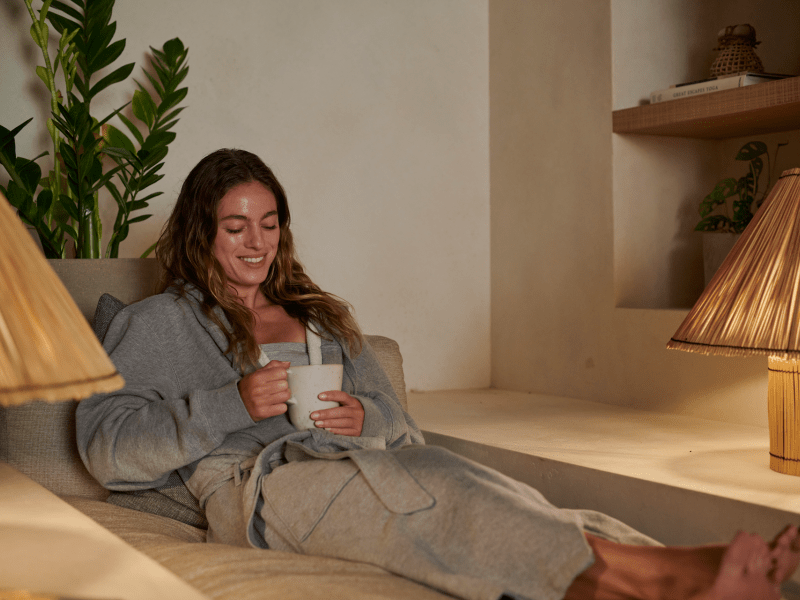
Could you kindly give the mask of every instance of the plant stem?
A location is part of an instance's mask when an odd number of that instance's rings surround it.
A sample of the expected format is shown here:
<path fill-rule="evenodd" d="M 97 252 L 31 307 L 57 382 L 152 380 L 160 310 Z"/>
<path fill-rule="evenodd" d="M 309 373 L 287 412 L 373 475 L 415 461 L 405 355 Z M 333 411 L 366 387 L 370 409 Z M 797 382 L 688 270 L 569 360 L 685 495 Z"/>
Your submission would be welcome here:
<path fill-rule="evenodd" d="M 49 186 L 53 196 L 53 201 L 44 218 L 46 224 L 52 228 L 54 222 L 53 211 L 58 202 L 61 191 L 61 173 L 59 157 L 60 153 L 60 136 L 55 127 L 49 124 L 48 128 L 53 144 L 53 167 L 49 179 Z M 39 44 L 45 64 L 47 79 L 46 85 L 50 93 L 51 113 L 59 115 L 58 94 L 55 82 L 55 75 L 49 55 L 48 48 L 48 40 L 46 36 L 40 36 Z M 34 26 L 40 22 L 32 6 L 31 0 L 24 0 Z M 62 244 L 62 256 L 64 253 L 64 245 Z M 49 7 L 49 2 L 43 8 Z"/>

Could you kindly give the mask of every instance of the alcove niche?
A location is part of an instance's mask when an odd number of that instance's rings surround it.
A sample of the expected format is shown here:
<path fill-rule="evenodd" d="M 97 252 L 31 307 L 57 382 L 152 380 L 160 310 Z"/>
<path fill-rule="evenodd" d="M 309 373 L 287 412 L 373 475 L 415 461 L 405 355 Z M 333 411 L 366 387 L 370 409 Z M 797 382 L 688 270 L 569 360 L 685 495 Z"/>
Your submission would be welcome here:
<path fill-rule="evenodd" d="M 739 177 L 746 172 L 747 163 L 733 160 L 743 143 L 756 139 L 766 142 L 773 156 L 778 143 L 788 142 L 772 165 L 773 182 L 784 169 L 800 166 L 800 119 L 793 115 L 781 122 L 780 131 L 757 131 L 740 136 L 734 127 L 714 134 L 714 138 L 628 133 L 612 133 L 613 171 L 614 261 L 616 306 L 626 308 L 689 309 L 704 289 L 701 234 L 693 230 L 699 219 L 698 204 L 722 177 Z M 755 49 L 767 72 L 800 75 L 800 3 L 783 0 L 694 2 L 690 0 L 661 0 L 645 3 L 634 0 L 612 0 L 612 88 L 616 130 L 617 111 L 647 104 L 651 92 L 675 84 L 707 78 L 715 55 L 716 33 L 728 25 L 748 23 L 755 27 L 760 45 Z"/>

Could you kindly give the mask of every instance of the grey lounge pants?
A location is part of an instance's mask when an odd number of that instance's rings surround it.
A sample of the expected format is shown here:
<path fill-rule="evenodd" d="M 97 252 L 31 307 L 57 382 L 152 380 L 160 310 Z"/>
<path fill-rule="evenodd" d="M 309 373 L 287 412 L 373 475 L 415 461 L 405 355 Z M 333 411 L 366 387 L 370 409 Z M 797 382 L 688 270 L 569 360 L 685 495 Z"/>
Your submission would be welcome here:
<path fill-rule="evenodd" d="M 474 462 L 435 446 L 413 445 L 390 451 L 361 450 L 330 460 L 295 452 L 289 462 L 262 478 L 254 515 L 247 514 L 242 494 L 249 472 L 241 482 L 231 480 L 213 494 L 205 507 L 209 522 L 209 541 L 264 546 L 246 538 L 247 525 L 251 518 L 268 548 L 370 563 L 455 596 L 471 600 L 497 599 L 504 594 L 520 599 L 559 600 L 576 576 L 592 564 L 593 556 L 583 530 L 623 543 L 652 545 L 653 541 L 610 517 L 589 511 L 562 510 L 550 505 L 538 491 Z"/>

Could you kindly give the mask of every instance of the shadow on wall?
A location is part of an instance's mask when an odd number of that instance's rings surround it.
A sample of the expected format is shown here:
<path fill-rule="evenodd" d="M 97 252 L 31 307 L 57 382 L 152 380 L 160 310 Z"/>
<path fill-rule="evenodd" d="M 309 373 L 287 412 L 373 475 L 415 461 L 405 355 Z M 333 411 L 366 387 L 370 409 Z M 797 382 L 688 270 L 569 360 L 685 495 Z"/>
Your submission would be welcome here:
<path fill-rule="evenodd" d="M 677 239 L 669 257 L 668 280 L 666 285 L 668 306 L 672 308 L 692 308 L 704 289 L 701 249 L 699 251 L 696 241 L 689 239 L 685 236 L 681 236 L 681 239 Z M 697 268 L 698 264 L 701 268 Z"/>

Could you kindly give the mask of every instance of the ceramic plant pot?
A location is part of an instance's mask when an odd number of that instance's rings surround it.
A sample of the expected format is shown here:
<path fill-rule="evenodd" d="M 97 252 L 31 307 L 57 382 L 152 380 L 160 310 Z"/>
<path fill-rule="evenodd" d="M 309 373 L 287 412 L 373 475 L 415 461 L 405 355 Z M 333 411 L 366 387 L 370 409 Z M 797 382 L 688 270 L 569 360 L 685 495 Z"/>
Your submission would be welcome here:
<path fill-rule="evenodd" d="M 716 232 L 703 232 L 702 244 L 703 246 L 703 259 L 705 284 L 707 286 L 727 256 L 730 251 L 741 236 L 741 234 Z"/>

